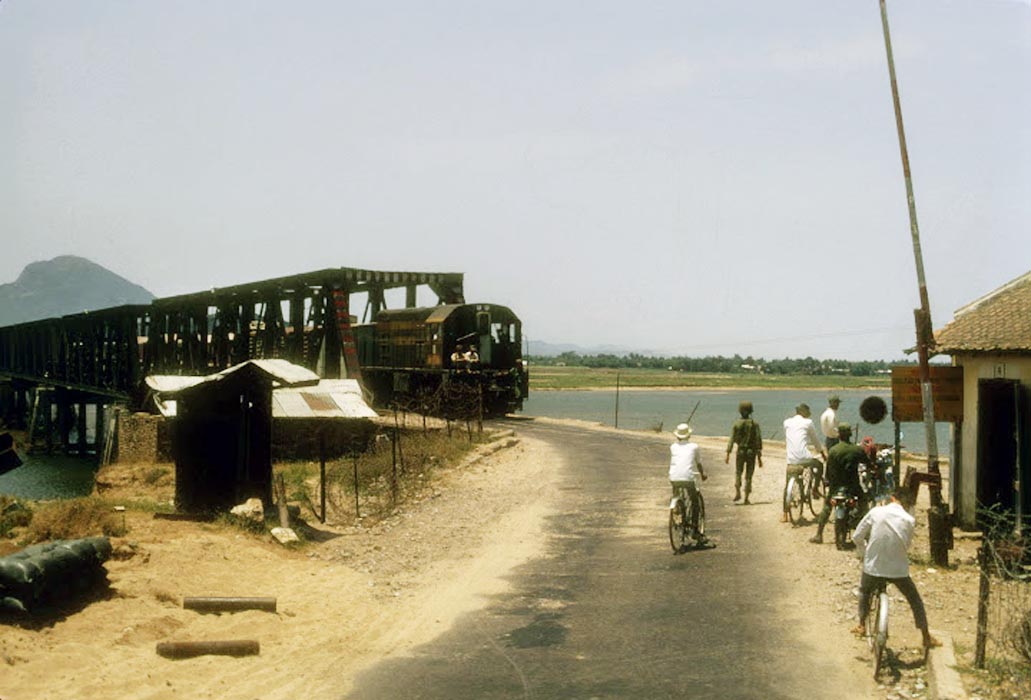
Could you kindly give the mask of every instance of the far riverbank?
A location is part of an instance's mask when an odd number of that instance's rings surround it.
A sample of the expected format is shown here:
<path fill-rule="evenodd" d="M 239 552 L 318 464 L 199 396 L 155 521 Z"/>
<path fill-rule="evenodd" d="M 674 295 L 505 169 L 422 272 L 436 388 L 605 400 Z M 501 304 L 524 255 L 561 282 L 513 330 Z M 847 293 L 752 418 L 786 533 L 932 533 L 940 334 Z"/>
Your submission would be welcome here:
<path fill-rule="evenodd" d="M 615 390 L 618 384 L 619 390 L 683 390 L 687 389 L 739 391 L 774 390 L 837 391 L 841 390 L 890 391 L 890 375 L 859 376 L 841 375 L 768 375 L 753 373 L 730 374 L 685 372 L 639 368 L 621 369 L 530 365 L 530 391 L 569 390 Z"/>

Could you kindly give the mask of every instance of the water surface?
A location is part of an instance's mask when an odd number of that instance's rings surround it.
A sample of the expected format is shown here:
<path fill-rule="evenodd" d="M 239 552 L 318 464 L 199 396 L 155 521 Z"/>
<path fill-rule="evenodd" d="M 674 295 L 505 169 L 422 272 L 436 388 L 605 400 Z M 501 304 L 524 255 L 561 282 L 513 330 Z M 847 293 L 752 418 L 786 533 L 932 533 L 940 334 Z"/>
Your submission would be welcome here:
<path fill-rule="evenodd" d="M 751 400 L 755 410 L 753 417 L 759 422 L 765 439 L 783 440 L 782 421 L 795 414 L 794 408 L 801 402 L 809 403 L 815 422 L 827 406 L 828 391 L 824 390 L 795 390 L 773 389 L 751 390 L 634 390 L 620 390 L 618 397 L 618 428 L 671 431 L 678 423 L 683 422 L 698 404 L 691 423 L 696 434 L 710 436 L 729 435 L 730 426 L 739 417 L 738 406 L 741 400 Z M 615 390 L 561 390 L 557 391 L 533 391 L 524 405 L 523 413 L 530 416 L 579 419 L 615 425 L 617 407 Z M 840 397 L 839 420 L 852 423 L 857 439 L 868 435 L 881 443 L 894 443 L 894 425 L 889 417 L 877 425 L 863 423 L 858 411 L 860 403 L 869 396 L 880 396 L 891 407 L 891 391 L 865 390 L 842 390 L 833 392 Z M 901 443 L 903 448 L 918 453 L 926 452 L 925 432 L 922 423 L 903 423 Z M 950 451 L 948 423 L 938 423 L 937 428 L 938 448 L 940 456 L 949 457 Z"/>
<path fill-rule="evenodd" d="M 88 495 L 93 491 L 95 473 L 97 466 L 96 459 L 61 455 L 21 455 L 26 462 L 21 466 L 0 476 L 0 494 L 31 500 L 42 500 L 79 497 Z"/>

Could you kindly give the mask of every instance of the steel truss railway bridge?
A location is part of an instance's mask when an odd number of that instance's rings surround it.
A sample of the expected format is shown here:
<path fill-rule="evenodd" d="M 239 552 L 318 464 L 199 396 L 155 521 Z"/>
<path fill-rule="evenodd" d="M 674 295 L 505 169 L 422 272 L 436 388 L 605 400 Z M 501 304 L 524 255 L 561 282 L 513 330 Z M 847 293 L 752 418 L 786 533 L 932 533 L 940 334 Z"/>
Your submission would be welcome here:
<path fill-rule="evenodd" d="M 0 418 L 10 425 L 36 427 L 42 396 L 48 448 L 52 433 L 50 422 L 55 419 L 65 448 L 87 452 L 86 405 L 96 406 L 93 450 L 102 440 L 104 407 L 117 403 L 138 409 L 145 398 L 144 379 L 149 374 L 201 375 L 217 372 L 250 359 L 282 358 L 306 367 L 325 377 L 355 376 L 359 369 L 352 335 L 351 297 L 366 294 L 363 317 L 372 320 L 385 305 L 387 290 L 405 289 L 405 307 L 415 307 L 418 287 L 426 287 L 436 295 L 438 304 L 464 303 L 463 273 L 376 271 L 351 268 L 335 268 L 153 300 L 149 305 L 129 305 L 0 327 Z M 77 439 L 74 446 L 68 440 L 74 424 Z"/>

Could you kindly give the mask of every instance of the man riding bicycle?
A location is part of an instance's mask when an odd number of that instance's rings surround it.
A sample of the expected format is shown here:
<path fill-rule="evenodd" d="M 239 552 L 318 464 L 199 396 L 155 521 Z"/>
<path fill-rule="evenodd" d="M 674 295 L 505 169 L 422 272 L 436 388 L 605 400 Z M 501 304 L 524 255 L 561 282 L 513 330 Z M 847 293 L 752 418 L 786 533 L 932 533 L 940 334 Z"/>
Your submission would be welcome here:
<path fill-rule="evenodd" d="M 818 487 L 822 479 L 823 471 L 823 463 L 813 457 L 810 449 L 818 451 L 826 461 L 827 455 L 823 443 L 810 417 L 811 413 L 808 404 L 802 403 L 796 407 L 796 415 L 784 421 L 785 440 L 787 464 L 783 503 L 785 504 L 781 522 L 789 522 L 789 516 L 786 504 L 787 487 L 792 477 L 800 475 L 806 467 L 814 471 L 814 495 L 820 497 Z"/>
<path fill-rule="evenodd" d="M 909 602 L 916 627 L 921 631 L 925 653 L 930 648 L 942 644 L 930 632 L 923 602 L 909 574 L 908 549 L 912 541 L 916 519 L 905 510 L 901 500 L 911 501 L 909 492 L 900 487 L 892 495 L 889 504 L 874 507 L 864 516 L 851 537 L 860 548 L 865 547 L 858 605 L 859 624 L 852 631 L 861 636 L 869 609 L 869 595 L 879 583 L 892 582 Z"/>
<path fill-rule="evenodd" d="M 697 444 L 689 442 L 692 431 L 688 423 L 680 423 L 672 433 L 677 439 L 670 447 L 670 457 L 669 476 L 674 496 L 679 494 L 680 489 L 685 489 L 690 499 L 692 516 L 690 525 L 695 539 L 699 544 L 704 544 L 707 540 L 703 533 L 698 533 L 698 516 L 700 511 L 699 492 L 696 480 L 699 475 L 704 482 L 707 478 L 699 456 L 700 449 Z"/>

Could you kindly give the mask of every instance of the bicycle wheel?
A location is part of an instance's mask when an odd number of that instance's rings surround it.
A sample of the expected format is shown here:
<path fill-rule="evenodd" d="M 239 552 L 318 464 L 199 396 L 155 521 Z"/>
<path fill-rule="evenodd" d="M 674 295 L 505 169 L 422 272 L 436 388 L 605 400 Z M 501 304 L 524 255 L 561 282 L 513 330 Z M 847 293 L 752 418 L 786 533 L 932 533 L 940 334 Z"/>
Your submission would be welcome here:
<path fill-rule="evenodd" d="M 874 679 L 877 678 L 883 661 L 887 635 L 887 610 L 888 602 L 886 594 L 874 589 L 869 595 L 869 608 L 865 623 L 865 630 L 867 641 L 872 653 L 874 673 Z"/>
<path fill-rule="evenodd" d="M 878 610 L 877 627 L 874 652 L 875 656 L 875 677 L 876 677 L 882 665 L 886 652 L 886 646 L 888 635 L 888 624 L 889 598 L 887 593 L 882 589 L 878 596 Z"/>
<path fill-rule="evenodd" d="M 813 495 L 815 486 L 815 479 L 812 470 L 807 467 L 804 472 L 803 478 L 804 482 L 803 491 L 805 495 L 805 502 L 814 518 L 819 513 L 813 503 L 814 499 Z"/>
<path fill-rule="evenodd" d="M 705 534 L 705 508 L 704 499 L 700 491 L 698 494 L 698 506 L 699 510 L 698 515 L 697 534 L 700 539 Z"/>
<path fill-rule="evenodd" d="M 670 543 L 674 553 L 678 553 L 687 545 L 689 536 L 690 527 L 688 518 L 689 514 L 685 506 L 683 499 L 679 499 L 675 508 L 670 509 L 669 520 L 669 531 Z"/>
<path fill-rule="evenodd" d="M 785 497 L 785 504 L 791 524 L 797 524 L 801 523 L 803 510 L 805 506 L 803 494 L 802 485 L 797 477 L 792 477 L 787 486 Z"/>
<path fill-rule="evenodd" d="M 680 552 L 680 543 L 682 528 L 682 514 L 678 503 L 677 507 L 670 508 L 669 513 L 669 540 L 674 553 Z"/>

